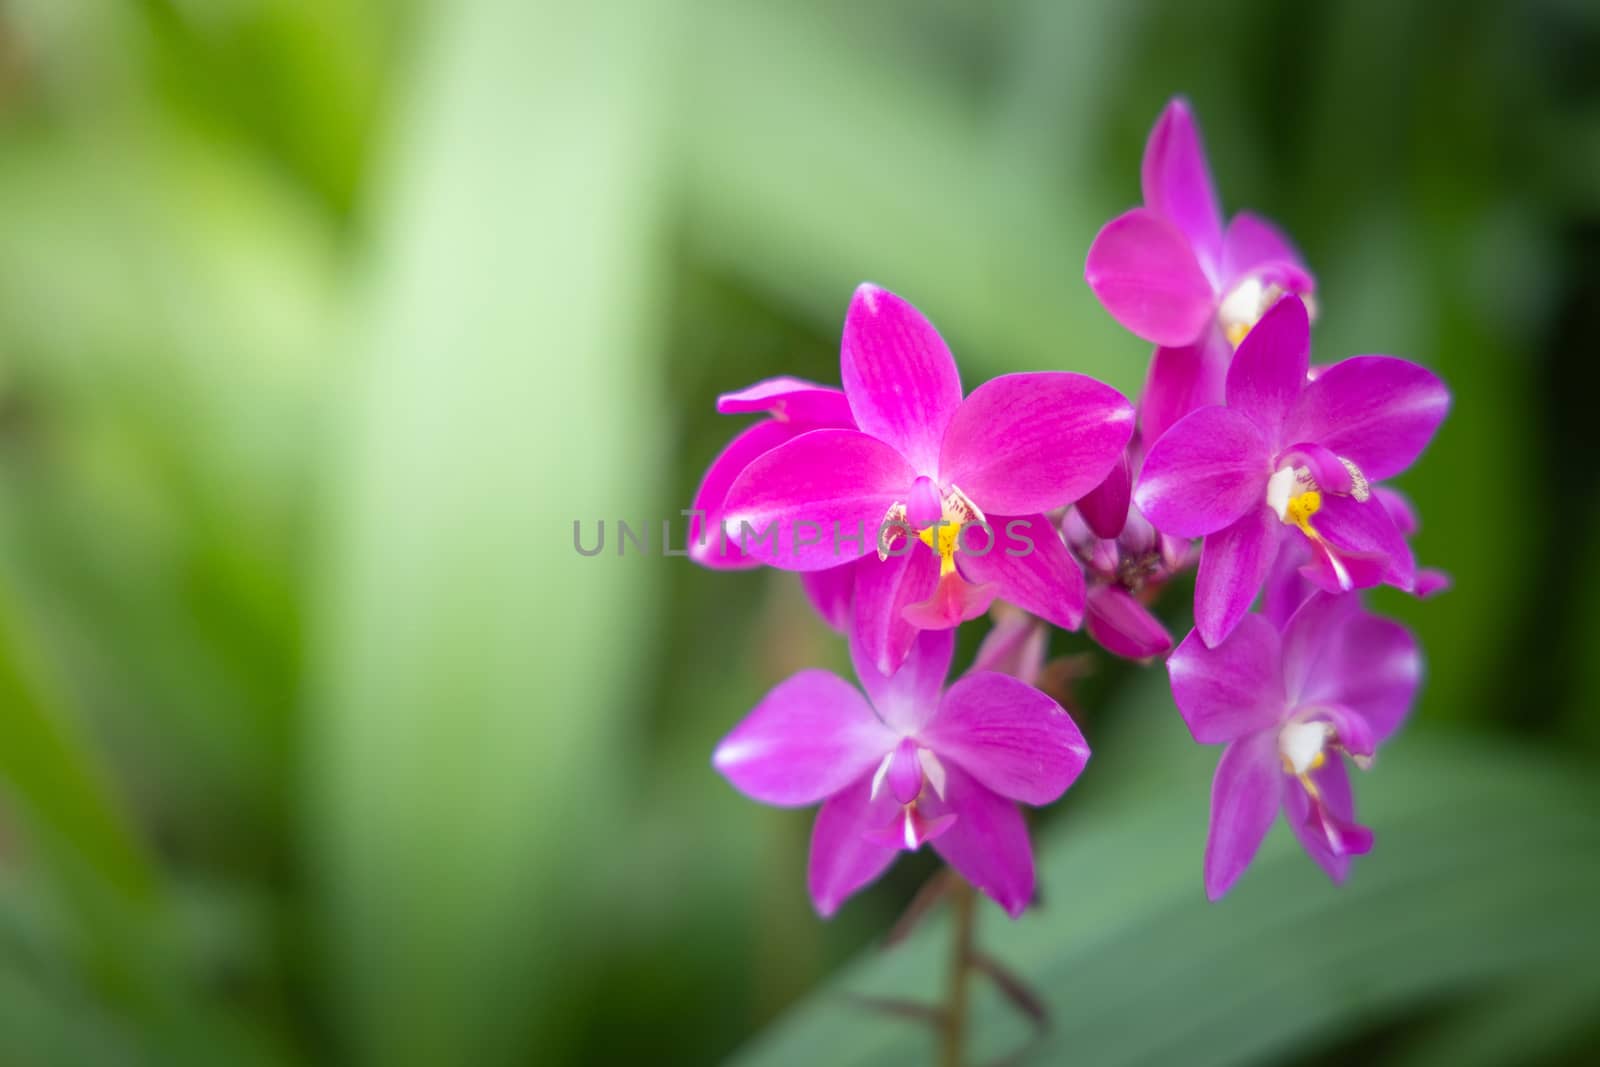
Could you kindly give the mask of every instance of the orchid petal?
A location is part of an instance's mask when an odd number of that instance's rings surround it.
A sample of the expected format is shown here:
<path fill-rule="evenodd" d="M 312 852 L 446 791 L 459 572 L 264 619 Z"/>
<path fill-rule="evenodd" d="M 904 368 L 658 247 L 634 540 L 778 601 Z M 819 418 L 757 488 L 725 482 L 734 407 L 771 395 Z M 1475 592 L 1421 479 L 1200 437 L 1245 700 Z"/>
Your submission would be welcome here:
<path fill-rule="evenodd" d="M 898 452 L 875 438 L 851 429 L 822 429 L 808 432 L 759 456 L 745 468 L 729 490 L 724 507 L 729 534 L 747 555 L 783 569 L 816 570 L 836 566 L 873 551 L 878 529 L 891 505 L 907 493 L 916 475 Z"/>
<path fill-rule="evenodd" d="M 903 618 L 918 629 L 931 630 L 952 628 L 981 616 L 988 611 L 998 594 L 997 588 L 991 584 L 969 582 L 957 571 L 940 576 L 932 593 L 922 601 L 910 604 L 902 609 Z"/>
<path fill-rule="evenodd" d="M 879 672 L 857 640 L 851 640 L 850 651 L 854 667 L 872 705 L 884 723 L 894 732 L 907 734 L 915 732 L 935 716 L 939 706 L 955 649 L 955 631 L 946 629 L 918 631 L 900 667 L 889 676 Z"/>
<path fill-rule="evenodd" d="M 1338 884 L 1346 880 L 1352 856 L 1371 850 L 1371 832 L 1354 824 L 1354 802 L 1347 769 L 1342 759 L 1331 759 L 1309 775 L 1317 790 L 1322 812 L 1316 813 L 1305 790 L 1297 784 L 1290 784 L 1285 791 L 1284 814 L 1295 835 L 1312 859 Z M 1337 852 L 1329 842 L 1324 820 L 1331 819 L 1344 842 Z"/>
<path fill-rule="evenodd" d="M 1399 532 L 1408 537 L 1417 533 L 1420 528 L 1420 520 L 1412 503 L 1403 493 L 1388 487 L 1375 487 L 1372 491 L 1382 504 Z"/>
<path fill-rule="evenodd" d="M 1213 783 L 1210 827 L 1204 861 L 1204 879 L 1208 899 L 1219 900 L 1248 867 L 1282 805 L 1285 779 L 1278 759 L 1276 732 L 1268 730 L 1229 743 L 1219 762 Z"/>
<path fill-rule="evenodd" d="M 824 919 L 833 915 L 845 899 L 876 879 L 888 868 L 900 849 L 875 842 L 874 835 L 892 823 L 902 810 L 886 790 L 874 800 L 871 795 L 871 775 L 865 775 L 846 789 L 830 798 L 821 808 L 813 826 L 808 873 L 808 886 L 815 908 Z"/>
<path fill-rule="evenodd" d="M 719 395 L 715 409 L 722 414 L 764 413 L 781 422 L 812 428 L 852 428 L 853 423 L 848 401 L 843 390 L 785 376 L 762 380 L 742 390 Z"/>
<path fill-rule="evenodd" d="M 1175 224 L 1185 234 L 1209 278 L 1219 277 L 1224 249 L 1221 216 L 1199 131 L 1186 100 L 1177 97 L 1168 104 L 1149 136 L 1142 161 L 1141 182 L 1145 206 Z"/>
<path fill-rule="evenodd" d="M 1281 451 L 1275 465 L 1281 470 L 1285 467 L 1305 467 L 1312 477 L 1320 491 L 1325 495 L 1329 493 L 1349 495 L 1355 490 L 1356 480 L 1349 467 L 1344 464 L 1335 453 L 1319 444 L 1307 442 L 1298 442 Z"/>
<path fill-rule="evenodd" d="M 812 669 L 800 672 L 776 686 L 716 748 L 712 763 L 740 792 L 765 803 L 786 806 L 810 805 L 836 792 L 874 767 L 895 744 L 895 735 L 883 725 L 859 691 L 828 671 Z"/>
<path fill-rule="evenodd" d="M 1011 517 L 990 515 L 989 523 L 994 535 L 985 541 L 981 531 L 964 539 L 973 550 L 962 549 L 955 556 L 959 568 L 971 581 L 991 584 L 998 597 L 1064 629 L 1075 630 L 1081 624 L 1085 605 L 1085 580 L 1077 562 L 1063 543 L 1054 525 L 1040 514 Z"/>
<path fill-rule="evenodd" d="M 1203 744 L 1227 743 L 1274 726 L 1284 715 L 1285 697 L 1280 664 L 1280 640 L 1276 627 L 1258 614 L 1245 617 L 1227 639 L 1209 648 L 1193 630 L 1166 661 L 1174 700 L 1196 741 Z"/>
<path fill-rule="evenodd" d="M 1015 515 L 1061 508 L 1089 491 L 1105 478 L 1132 436 L 1134 414 L 1130 404 L 1117 390 L 1086 376 L 1066 371 L 1002 375 L 979 386 L 961 405 L 949 425 L 938 464 L 943 485 L 957 487 L 984 511 Z"/>
<path fill-rule="evenodd" d="M 1417 571 L 1412 593 L 1419 599 L 1427 599 L 1449 590 L 1454 582 L 1447 572 L 1433 568 L 1422 568 Z"/>
<path fill-rule="evenodd" d="M 1002 612 L 980 644 L 969 672 L 992 671 L 1009 675 L 1031 686 L 1036 684 L 1043 668 L 1048 642 L 1048 631 L 1042 623 L 1022 611 L 1008 610 Z"/>
<path fill-rule="evenodd" d="M 1192 344 L 1215 317 L 1217 303 L 1215 291 L 1188 238 L 1174 223 L 1147 209 L 1138 207 L 1110 221 L 1097 234 L 1086 257 L 1085 278 L 1092 291 L 1115 320 L 1136 335 L 1155 344 L 1177 347 Z"/>
<path fill-rule="evenodd" d="M 1310 543 L 1303 537 L 1280 536 L 1278 551 L 1263 588 L 1261 612 L 1275 625 L 1282 629 L 1295 612 L 1318 589 L 1300 571 L 1311 558 Z"/>
<path fill-rule="evenodd" d="M 728 537 L 723 529 L 724 505 L 730 488 L 751 462 L 772 449 L 795 438 L 802 430 L 783 422 L 763 420 L 739 432 L 711 462 L 694 497 L 690 510 L 700 514 L 691 516 L 688 531 L 687 552 L 695 562 L 712 569 L 740 569 L 760 566 L 760 561 L 745 555 L 737 546 L 737 526 Z"/>
<path fill-rule="evenodd" d="M 956 365 L 943 339 L 920 311 L 898 295 L 866 283 L 855 291 L 845 322 L 841 351 L 841 378 L 857 427 L 899 450 L 919 474 L 934 474 L 946 427 L 962 401 L 962 389 Z"/>
<path fill-rule="evenodd" d="M 1155 349 L 1139 404 L 1139 424 L 1143 441 L 1147 443 L 1158 441 L 1172 425 L 1199 408 L 1224 405 L 1224 382 L 1234 351 L 1218 324 L 1212 323 L 1193 344 L 1177 347 L 1160 346 Z"/>
<path fill-rule="evenodd" d="M 1267 220 L 1248 212 L 1239 212 L 1229 223 L 1223 239 L 1222 276 L 1224 293 L 1247 278 L 1255 278 L 1265 285 L 1274 285 L 1290 293 L 1309 293 L 1315 288 L 1314 279 L 1304 266 L 1302 257 L 1280 230 Z"/>
<path fill-rule="evenodd" d="M 1310 349 L 1310 323 L 1305 306 L 1298 297 L 1284 296 L 1266 312 L 1240 343 L 1227 374 L 1226 391 L 1228 407 L 1242 412 L 1254 421 L 1269 441 L 1279 442 L 1284 419 L 1293 408 L 1306 384 Z"/>
<path fill-rule="evenodd" d="M 1331 728 L 1339 747 L 1355 757 L 1370 758 L 1376 750 L 1377 739 L 1368 720 L 1356 709 L 1336 703 L 1320 703 L 1311 707 L 1296 709 L 1295 718 L 1299 721 L 1324 724 L 1326 728 Z"/>
<path fill-rule="evenodd" d="M 1423 665 L 1416 639 L 1401 625 L 1366 613 L 1352 597 L 1319 593 L 1303 604 L 1283 629 L 1285 682 L 1290 703 L 1300 705 L 1335 704 L 1351 708 L 1368 721 L 1376 744 L 1392 735 L 1410 711 L 1419 687 Z"/>
<path fill-rule="evenodd" d="M 862 662 L 872 665 L 878 674 L 893 674 L 907 657 L 920 629 L 905 618 L 904 611 L 909 605 L 925 601 L 935 592 L 939 579 L 939 557 L 918 539 L 900 545 L 905 550 L 882 561 L 869 556 L 855 563 L 855 587 L 852 630 L 854 644 L 861 649 Z"/>
<path fill-rule="evenodd" d="M 1356 356 L 1326 369 L 1306 388 L 1285 424 L 1284 440 L 1315 441 L 1356 464 L 1371 483 L 1390 478 L 1408 468 L 1427 446 L 1448 410 L 1451 396 L 1440 378 L 1415 363 L 1386 356 Z"/>
<path fill-rule="evenodd" d="M 1087 598 L 1086 629 L 1090 637 L 1112 654 L 1128 659 L 1139 660 L 1164 654 L 1172 648 L 1172 638 L 1160 621 L 1131 594 L 1119 586 L 1099 585 L 1089 591 Z"/>
<path fill-rule="evenodd" d="M 1185 537 L 1202 536 L 1223 529 L 1264 504 L 1271 459 L 1271 446 L 1255 423 L 1242 414 L 1222 407 L 1197 409 L 1174 425 L 1150 450 L 1134 491 L 1134 503 L 1156 528 L 1166 533 Z"/>
<path fill-rule="evenodd" d="M 1348 585 L 1335 573 L 1333 586 L 1322 583 L 1331 592 L 1371 586 L 1383 582 L 1408 591 L 1415 582 L 1415 560 L 1410 548 L 1381 503 L 1371 499 L 1363 502 L 1348 496 L 1324 494 L 1311 523 L 1329 552 L 1338 558 L 1342 567 L 1329 569 L 1340 571 L 1349 578 Z"/>
<path fill-rule="evenodd" d="M 1125 450 L 1104 480 L 1077 501 L 1077 510 L 1094 535 L 1103 539 L 1114 539 L 1120 534 L 1128 521 L 1132 489 L 1132 473 L 1128 455 Z"/>
<path fill-rule="evenodd" d="M 1204 640 L 1212 646 L 1224 640 L 1246 614 L 1265 582 L 1277 553 L 1283 527 L 1269 507 L 1261 505 L 1227 528 L 1208 535 L 1203 544 L 1196 581 L 1195 608 L 1196 627 Z"/>
<path fill-rule="evenodd" d="M 936 796 L 918 803 L 930 819 L 953 813 L 956 819 L 946 832 L 932 841 L 932 848 L 964 878 L 1002 906 L 1013 919 L 1019 916 L 1033 898 L 1035 877 L 1031 847 L 1024 818 L 1015 804 L 986 788 L 960 767 L 947 764 L 946 794 L 942 800 Z"/>
<path fill-rule="evenodd" d="M 1010 676 L 994 672 L 979 672 L 966 675 L 947 689 L 937 715 L 921 733 L 922 740 L 941 758 L 961 766 L 984 786 L 1006 798 L 1037 806 L 1054 802 L 1077 779 L 1089 757 L 1089 748 L 1072 717 L 1047 695 Z"/>

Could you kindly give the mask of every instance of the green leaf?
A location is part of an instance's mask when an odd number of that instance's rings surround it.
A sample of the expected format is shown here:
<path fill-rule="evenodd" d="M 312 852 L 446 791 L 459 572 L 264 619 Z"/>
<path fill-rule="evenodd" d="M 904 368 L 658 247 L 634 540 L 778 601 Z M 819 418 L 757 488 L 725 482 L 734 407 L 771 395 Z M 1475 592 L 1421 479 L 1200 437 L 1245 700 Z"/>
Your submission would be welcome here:
<path fill-rule="evenodd" d="M 318 594 L 308 817 L 340 1036 L 360 1061 L 392 1065 L 508 1062 L 525 1042 L 548 1051 L 564 1019 L 552 1006 L 571 986 L 576 923 L 614 827 L 628 774 L 618 726 L 639 700 L 630 663 L 659 559 L 617 559 L 614 521 L 648 522 L 652 546 L 664 509 L 650 484 L 656 458 L 651 287 L 655 5 L 568 5 L 478 0 L 435 6 L 414 96 L 387 179 L 371 293 L 359 330 L 360 369 L 328 463 L 329 549 Z M 582 559 L 573 548 L 573 520 L 583 521 L 589 543 L 600 519 L 612 527 L 604 556 Z"/>
<path fill-rule="evenodd" d="M 1357 782 L 1360 815 L 1377 830 L 1377 849 L 1358 861 L 1345 887 L 1330 886 L 1281 824 L 1234 891 L 1218 905 L 1207 904 L 1199 880 L 1212 750 L 1178 751 L 1181 726 L 1118 752 L 1161 771 L 1074 810 L 1069 797 L 1064 825 L 1038 842 L 1043 906 L 1013 925 L 989 908 L 980 930 L 980 943 L 1044 997 L 1051 1027 L 1029 1054 L 1038 1062 L 1236 1064 L 1328 1050 L 1409 1007 L 1486 989 L 1524 975 L 1563 974 L 1591 991 L 1600 972 L 1592 905 L 1600 894 L 1600 826 L 1592 817 L 1600 789 L 1579 773 L 1512 750 L 1427 736 L 1404 740 Z M 930 1050 L 927 1032 L 854 1008 L 844 994 L 937 997 L 948 934 L 935 922 L 901 949 L 869 954 L 753 1044 L 739 1061 L 753 1066 L 824 1062 L 835 1066 L 912 1061 Z M 969 1062 L 983 1063 L 1028 1044 L 1029 1028 L 997 994 L 986 992 L 975 1000 Z"/>

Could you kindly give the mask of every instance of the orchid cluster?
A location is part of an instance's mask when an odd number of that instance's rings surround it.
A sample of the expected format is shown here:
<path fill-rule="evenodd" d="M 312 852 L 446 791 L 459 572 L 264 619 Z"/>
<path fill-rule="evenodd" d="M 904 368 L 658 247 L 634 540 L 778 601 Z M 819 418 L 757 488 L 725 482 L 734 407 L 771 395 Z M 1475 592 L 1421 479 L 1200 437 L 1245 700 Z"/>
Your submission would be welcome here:
<path fill-rule="evenodd" d="M 696 495 L 690 554 L 708 569 L 768 567 L 797 572 L 819 616 L 847 638 L 858 685 L 823 670 L 805 670 L 776 686 L 717 747 L 712 763 L 740 792 L 770 805 L 820 806 L 811 841 L 809 893 L 822 916 L 879 876 L 901 851 L 928 845 L 960 876 L 1018 917 L 1034 897 L 1034 865 L 1022 807 L 1054 803 L 1083 772 L 1090 750 L 1069 712 L 1038 687 L 1050 628 L 1080 629 L 1111 655 L 1147 663 L 1164 659 L 1177 708 L 1197 743 L 1224 745 L 1214 778 L 1202 880 L 1209 898 L 1219 899 L 1245 871 L 1280 810 L 1312 859 L 1338 882 L 1374 839 L 1356 820 L 1346 760 L 1364 769 L 1407 716 L 1420 681 L 1420 651 L 1407 630 L 1364 609 L 1361 591 L 1383 584 L 1424 596 L 1448 584 L 1441 573 L 1419 570 L 1407 540 L 1417 524 L 1409 503 L 1383 483 L 1407 470 L 1428 444 L 1450 406 L 1444 383 L 1420 365 L 1371 354 L 1320 367 L 1310 361 L 1315 279 L 1275 226 L 1244 212 L 1223 223 L 1196 125 L 1184 100 L 1173 100 L 1155 125 L 1142 162 L 1143 204 L 1106 223 L 1087 252 L 1086 283 L 1116 321 L 1155 347 L 1137 407 L 1108 385 L 1065 370 L 1003 375 L 966 392 L 948 347 L 926 317 L 899 295 L 869 284 L 857 289 L 844 320 L 839 388 L 779 377 L 718 398 L 720 413 L 760 415 L 714 459 Z M 1193 631 L 1177 643 L 1152 608 L 1164 587 L 1195 565 Z M 990 614 L 996 620 L 970 669 L 948 682 L 957 627 Z"/>

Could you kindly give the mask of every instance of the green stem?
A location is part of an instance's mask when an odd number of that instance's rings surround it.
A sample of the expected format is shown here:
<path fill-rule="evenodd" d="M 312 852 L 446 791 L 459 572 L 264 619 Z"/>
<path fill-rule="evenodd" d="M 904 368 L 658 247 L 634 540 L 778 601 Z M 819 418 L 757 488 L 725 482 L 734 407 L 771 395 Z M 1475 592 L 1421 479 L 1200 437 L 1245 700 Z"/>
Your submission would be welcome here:
<path fill-rule="evenodd" d="M 975 898 L 973 888 L 964 880 L 952 873 L 952 883 L 949 893 L 952 909 L 952 952 L 948 974 L 943 1019 L 940 1062 L 943 1067 L 962 1067 L 967 1017 L 967 997 L 968 977 L 973 959 Z"/>

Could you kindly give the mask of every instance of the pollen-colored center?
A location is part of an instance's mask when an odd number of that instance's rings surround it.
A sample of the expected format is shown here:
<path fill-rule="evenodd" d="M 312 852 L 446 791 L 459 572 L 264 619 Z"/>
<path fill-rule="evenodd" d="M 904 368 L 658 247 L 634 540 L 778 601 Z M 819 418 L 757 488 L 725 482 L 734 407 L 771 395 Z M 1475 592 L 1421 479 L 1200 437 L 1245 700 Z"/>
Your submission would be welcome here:
<path fill-rule="evenodd" d="M 942 521 L 932 526 L 925 528 L 919 532 L 919 539 L 926 545 L 938 553 L 940 558 L 940 576 L 944 577 L 955 572 L 954 555 L 958 548 L 962 524 L 957 521 Z"/>
<path fill-rule="evenodd" d="M 1285 510 L 1285 521 L 1296 525 L 1308 538 L 1317 539 L 1318 535 L 1311 525 L 1310 520 L 1321 508 L 1321 494 L 1316 490 L 1309 490 L 1290 498 Z"/>
<path fill-rule="evenodd" d="M 1307 467 L 1285 467 L 1276 472 L 1267 484 L 1267 502 L 1284 524 L 1296 526 L 1310 539 L 1319 540 L 1318 534 L 1311 524 L 1311 519 L 1322 507 L 1322 492 Z"/>

